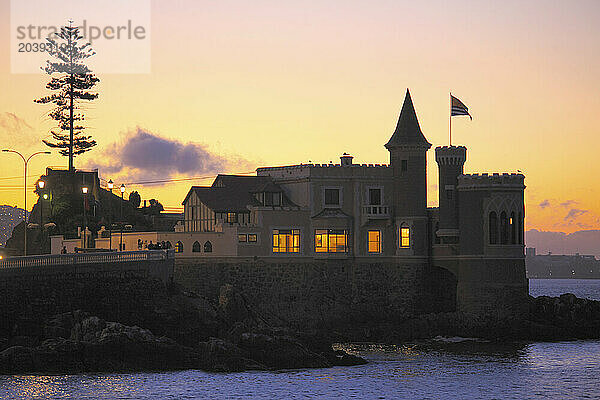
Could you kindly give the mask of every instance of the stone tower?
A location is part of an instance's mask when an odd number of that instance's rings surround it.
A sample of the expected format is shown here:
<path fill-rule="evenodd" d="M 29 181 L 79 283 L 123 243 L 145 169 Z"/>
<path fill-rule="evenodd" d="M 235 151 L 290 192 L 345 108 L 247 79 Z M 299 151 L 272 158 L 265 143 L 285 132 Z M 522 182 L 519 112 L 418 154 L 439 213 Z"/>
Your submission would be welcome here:
<path fill-rule="evenodd" d="M 424 136 L 420 128 L 409 91 L 407 90 L 396 128 L 391 138 L 385 146 L 390 153 L 390 165 L 392 169 L 394 184 L 393 212 L 395 218 L 397 238 L 397 255 L 428 256 L 427 207 L 426 154 L 431 145 Z M 406 235 L 410 235 L 409 240 L 402 241 L 402 231 Z"/>
<path fill-rule="evenodd" d="M 463 174 L 463 169 L 466 158 L 466 147 L 462 146 L 445 146 L 435 148 L 436 163 L 438 163 L 439 177 L 439 225 L 435 233 L 439 239 L 441 244 L 458 244 L 459 238 L 459 203 L 457 186 L 458 182 L 458 177 Z"/>

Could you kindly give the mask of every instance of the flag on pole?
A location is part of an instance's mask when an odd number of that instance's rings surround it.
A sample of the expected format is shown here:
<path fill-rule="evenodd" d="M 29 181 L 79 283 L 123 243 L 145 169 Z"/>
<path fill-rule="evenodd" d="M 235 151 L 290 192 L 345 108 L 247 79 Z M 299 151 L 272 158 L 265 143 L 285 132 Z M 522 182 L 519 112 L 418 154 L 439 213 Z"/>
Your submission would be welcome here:
<path fill-rule="evenodd" d="M 472 116 L 469 114 L 467 106 L 466 106 L 457 98 L 450 94 L 451 98 L 451 116 L 455 116 L 468 115 L 472 121 Z"/>

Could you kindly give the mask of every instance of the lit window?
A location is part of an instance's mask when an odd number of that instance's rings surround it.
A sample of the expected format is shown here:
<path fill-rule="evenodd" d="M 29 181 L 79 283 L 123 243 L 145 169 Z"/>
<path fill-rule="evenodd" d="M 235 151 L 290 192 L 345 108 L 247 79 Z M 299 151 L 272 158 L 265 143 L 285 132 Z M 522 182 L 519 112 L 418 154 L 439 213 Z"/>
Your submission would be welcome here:
<path fill-rule="evenodd" d="M 406 226 L 402 226 L 400 229 L 400 247 L 402 248 L 406 248 L 410 247 L 410 228 Z"/>
<path fill-rule="evenodd" d="M 340 190 L 338 189 L 325 189 L 324 192 L 324 204 L 327 206 L 336 206 L 340 205 Z"/>
<path fill-rule="evenodd" d="M 315 232 L 315 252 L 335 253 L 336 252 L 347 252 L 347 239 L 348 235 L 346 230 L 322 229 L 316 229 Z"/>
<path fill-rule="evenodd" d="M 379 230 L 372 230 L 368 231 L 368 252 L 371 253 L 380 253 L 381 251 L 381 235 Z"/>
<path fill-rule="evenodd" d="M 184 248 L 183 245 L 184 244 L 180 241 L 178 241 L 175 245 L 175 252 L 178 253 L 182 253 Z"/>
<path fill-rule="evenodd" d="M 273 253 L 300 253 L 300 230 L 296 229 L 291 229 L 285 230 L 273 229 Z"/>
<path fill-rule="evenodd" d="M 257 241 L 257 234 L 248 234 L 248 242 L 252 243 L 256 243 Z"/>
<path fill-rule="evenodd" d="M 241 242 L 247 242 L 247 235 L 245 234 L 239 234 L 238 237 L 238 241 Z"/>
<path fill-rule="evenodd" d="M 226 218 L 226 222 L 229 223 L 236 223 L 237 221 L 237 214 L 235 213 L 227 213 Z"/>

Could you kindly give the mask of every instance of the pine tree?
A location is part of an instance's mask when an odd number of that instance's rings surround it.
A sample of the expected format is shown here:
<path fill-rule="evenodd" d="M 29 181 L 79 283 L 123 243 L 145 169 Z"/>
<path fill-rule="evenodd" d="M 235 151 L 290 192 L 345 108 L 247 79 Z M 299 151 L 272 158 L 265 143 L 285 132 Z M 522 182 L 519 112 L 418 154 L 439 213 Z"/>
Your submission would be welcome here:
<path fill-rule="evenodd" d="M 95 54 L 90 43 L 80 44 L 82 38 L 77 27 L 70 26 L 61 27 L 61 31 L 54 37 L 46 38 L 50 46 L 49 54 L 55 59 L 47 61 L 47 65 L 42 69 L 52 77 L 46 88 L 55 92 L 47 96 L 33 101 L 43 104 L 52 103 L 56 106 L 47 114 L 57 122 L 59 130 L 51 130 L 53 141 L 42 140 L 48 147 L 60 149 L 58 153 L 69 158 L 69 171 L 74 171 L 74 157 L 90 150 L 96 145 L 96 141 L 89 136 L 82 135 L 85 128 L 81 123 L 84 119 L 84 114 L 76 111 L 80 109 L 81 101 L 92 101 L 98 97 L 98 93 L 89 91 L 100 81 L 82 61 Z M 51 76 L 56 73 L 59 76 Z"/>

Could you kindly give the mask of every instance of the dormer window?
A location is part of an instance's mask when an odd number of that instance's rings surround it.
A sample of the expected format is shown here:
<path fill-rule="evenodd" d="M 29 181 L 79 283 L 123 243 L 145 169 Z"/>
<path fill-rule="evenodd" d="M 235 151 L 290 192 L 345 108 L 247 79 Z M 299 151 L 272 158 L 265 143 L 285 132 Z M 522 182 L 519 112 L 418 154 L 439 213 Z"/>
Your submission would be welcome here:
<path fill-rule="evenodd" d="M 282 197 L 280 192 L 264 192 L 263 195 L 264 200 L 263 204 L 266 206 L 279 206 L 282 204 L 281 197 Z"/>

